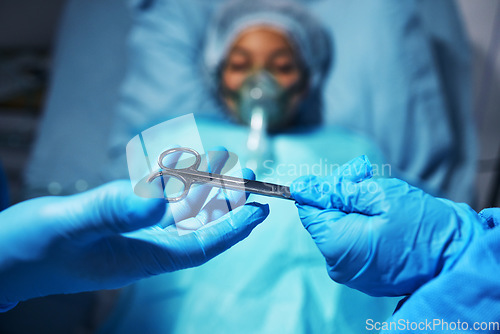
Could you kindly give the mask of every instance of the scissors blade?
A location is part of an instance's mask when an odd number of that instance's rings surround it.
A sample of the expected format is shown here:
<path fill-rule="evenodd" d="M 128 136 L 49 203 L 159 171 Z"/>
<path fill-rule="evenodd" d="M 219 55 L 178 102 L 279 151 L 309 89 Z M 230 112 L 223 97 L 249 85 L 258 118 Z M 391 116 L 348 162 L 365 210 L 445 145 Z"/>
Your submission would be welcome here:
<path fill-rule="evenodd" d="M 209 184 L 217 187 L 254 193 L 266 196 L 275 197 L 293 200 L 288 186 L 285 186 L 271 183 L 245 179 L 200 171 L 189 169 L 176 169 L 172 174 L 177 174 L 195 183 L 202 184 Z"/>
<path fill-rule="evenodd" d="M 291 194 L 288 186 L 286 186 L 270 183 L 252 180 L 243 179 L 245 182 L 245 191 L 262 195 L 266 196 L 282 198 L 292 200 L 294 200 Z"/>

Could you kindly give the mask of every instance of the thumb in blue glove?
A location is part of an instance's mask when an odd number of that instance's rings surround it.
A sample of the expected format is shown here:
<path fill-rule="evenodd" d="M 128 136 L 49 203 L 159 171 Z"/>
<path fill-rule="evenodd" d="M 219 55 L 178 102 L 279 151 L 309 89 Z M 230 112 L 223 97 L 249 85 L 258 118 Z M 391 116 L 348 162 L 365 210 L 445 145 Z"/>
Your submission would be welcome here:
<path fill-rule="evenodd" d="M 254 203 L 246 204 L 221 217 L 215 217 L 203 227 L 187 235 L 180 236 L 174 229 L 161 227 L 156 225 L 164 214 L 166 206 L 165 199 L 144 199 L 133 194 L 129 181 L 116 181 L 85 193 L 66 197 L 47 197 L 30 200 L 11 207 L 0 213 L 0 307 L 35 297 L 61 293 L 71 293 L 120 287 L 149 276 L 202 264 L 248 236 L 252 229 L 266 218 L 269 211 L 267 206 Z"/>
<path fill-rule="evenodd" d="M 355 159 L 341 168 L 337 176 L 325 178 L 307 176 L 298 179 L 292 183 L 291 192 L 296 201 L 302 223 L 311 235 L 322 253 L 326 258 L 328 273 L 333 280 L 374 296 L 397 296 L 410 294 L 447 267 L 451 267 L 465 250 L 473 239 L 484 233 L 485 223 L 469 206 L 443 199 L 435 198 L 401 180 L 395 179 L 370 179 L 365 171 L 370 170 L 369 161 L 361 159 Z"/>

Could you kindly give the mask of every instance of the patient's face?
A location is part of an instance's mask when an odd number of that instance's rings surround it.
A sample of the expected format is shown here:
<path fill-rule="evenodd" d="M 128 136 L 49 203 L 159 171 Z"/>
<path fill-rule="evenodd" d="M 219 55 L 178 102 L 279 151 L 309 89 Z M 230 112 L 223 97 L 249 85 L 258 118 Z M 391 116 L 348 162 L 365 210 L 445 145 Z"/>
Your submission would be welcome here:
<path fill-rule="evenodd" d="M 223 69 L 222 76 L 223 83 L 226 88 L 232 91 L 237 91 L 241 86 L 247 77 L 260 70 L 264 69 L 271 73 L 279 84 L 285 89 L 289 88 L 301 80 L 303 74 L 296 55 L 287 37 L 282 33 L 277 30 L 267 27 L 252 27 L 244 31 L 237 37 L 230 50 Z M 293 114 L 295 107 L 301 99 L 303 92 L 297 91 L 291 99 L 288 109 L 288 114 Z M 237 112 L 235 102 L 229 97 L 224 98 L 227 105 L 232 112 Z"/>

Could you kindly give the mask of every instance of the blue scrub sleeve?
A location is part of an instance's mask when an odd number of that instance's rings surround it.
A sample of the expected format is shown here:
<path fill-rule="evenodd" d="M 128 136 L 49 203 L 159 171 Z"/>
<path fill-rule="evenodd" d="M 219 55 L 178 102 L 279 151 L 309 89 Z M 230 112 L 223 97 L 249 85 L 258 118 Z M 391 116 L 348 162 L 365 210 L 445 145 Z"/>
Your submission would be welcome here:
<path fill-rule="evenodd" d="M 500 312 L 500 228 L 493 228 L 473 242 L 468 250 L 451 270 L 442 274 L 418 290 L 411 296 L 407 300 L 388 322 L 388 326 L 392 323 L 394 327 L 381 333 L 421 333 L 423 329 L 428 332 L 445 333 L 498 333 L 500 329 L 500 320 L 498 316 Z M 500 208 L 482 210 L 481 214 L 486 221 L 498 224 L 500 220 Z M 417 329 L 408 328 L 412 326 Z"/>

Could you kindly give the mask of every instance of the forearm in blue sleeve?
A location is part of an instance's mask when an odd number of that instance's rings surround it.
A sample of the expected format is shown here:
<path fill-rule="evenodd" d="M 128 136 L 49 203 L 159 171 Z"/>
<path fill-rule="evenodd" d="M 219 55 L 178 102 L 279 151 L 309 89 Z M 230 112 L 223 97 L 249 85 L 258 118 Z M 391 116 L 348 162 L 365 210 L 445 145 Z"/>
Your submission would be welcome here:
<path fill-rule="evenodd" d="M 430 333 L 460 333 L 464 332 L 489 333 L 499 333 L 500 327 L 500 228 L 493 228 L 471 244 L 469 249 L 450 271 L 444 272 L 415 292 L 401 307 L 388 322 L 394 325 L 392 329 L 381 333 L 420 333 L 424 330 Z M 500 221 L 500 210 L 496 209 L 484 218 L 493 223 Z M 421 328 L 414 330 L 406 328 L 413 324 L 414 328 L 420 324 Z M 460 320 L 460 327 L 457 326 Z"/>

